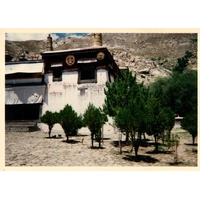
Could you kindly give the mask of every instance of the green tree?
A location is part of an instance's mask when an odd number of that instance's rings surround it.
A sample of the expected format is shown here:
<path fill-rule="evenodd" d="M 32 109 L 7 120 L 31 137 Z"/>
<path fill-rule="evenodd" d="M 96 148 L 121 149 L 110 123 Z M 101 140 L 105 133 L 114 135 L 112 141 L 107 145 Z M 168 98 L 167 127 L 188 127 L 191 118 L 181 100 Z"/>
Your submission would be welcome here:
<path fill-rule="evenodd" d="M 127 134 L 125 135 L 130 135 L 131 138 L 132 150 L 134 146 L 135 153 L 135 157 L 137 158 L 138 157 L 138 153 L 139 147 L 141 143 L 141 136 L 145 131 L 146 124 L 145 123 L 145 113 L 143 112 L 145 108 L 143 107 L 144 105 L 142 101 L 142 99 L 140 99 L 140 95 L 138 94 L 136 98 L 132 99 L 133 100 L 128 102 L 130 103 L 124 108 L 120 108 L 115 117 L 115 121 L 116 125 L 120 130 L 121 132 L 125 132 Z"/>
<path fill-rule="evenodd" d="M 44 115 L 40 118 L 41 122 L 47 124 L 48 126 L 49 132 L 48 130 L 49 138 L 51 137 L 51 132 L 53 128 L 53 127 L 57 122 L 58 124 L 58 113 L 56 112 L 46 111 Z"/>
<path fill-rule="evenodd" d="M 122 72 L 122 77 L 117 77 L 114 83 L 106 83 L 106 87 L 104 90 L 104 92 L 106 96 L 105 100 L 104 109 L 105 113 L 112 117 L 114 117 L 120 108 L 124 108 L 127 105 L 130 98 L 130 95 L 136 94 L 138 90 L 138 85 L 136 81 L 136 76 L 133 77 L 131 72 L 128 70 Z"/>
<path fill-rule="evenodd" d="M 159 135 L 164 131 L 162 130 L 160 130 L 160 123 L 159 116 L 161 109 L 160 103 L 157 98 L 156 98 L 151 94 L 149 94 L 149 95 L 146 107 L 146 115 L 147 133 L 148 135 L 152 135 L 154 136 L 155 144 L 155 150 L 157 153 L 158 149 L 158 139 Z"/>
<path fill-rule="evenodd" d="M 126 144 L 130 136 L 132 146 L 135 150 L 135 156 L 137 157 L 139 148 L 141 141 L 141 136 L 143 132 L 144 134 L 146 129 L 145 114 L 145 106 L 148 94 L 148 89 L 142 84 L 138 84 L 136 81 L 136 76 L 132 76 L 132 73 L 128 70 L 122 74 L 123 78 L 117 78 L 115 82 L 107 85 L 107 89 L 105 91 L 106 97 L 105 102 L 104 109 L 106 113 L 114 118 L 115 124 L 120 131 L 126 134 Z"/>
<path fill-rule="evenodd" d="M 86 125 L 89 129 L 91 133 L 92 148 L 93 146 L 94 136 L 99 143 L 99 147 L 101 147 L 101 143 L 102 137 L 101 130 L 103 126 L 107 120 L 107 116 L 106 115 L 100 108 L 96 108 L 93 104 L 90 103 L 87 108 L 83 115 L 83 122 L 85 127 Z"/>
<path fill-rule="evenodd" d="M 174 126 L 175 122 L 175 113 L 171 110 L 172 109 L 168 107 L 164 107 L 161 111 L 159 116 L 160 118 L 161 124 L 161 128 L 168 131 L 170 133 Z"/>
<path fill-rule="evenodd" d="M 196 71 L 187 69 L 187 67 L 189 59 L 192 55 L 192 53 L 187 51 L 184 57 L 178 59 L 177 63 L 174 68 L 172 75 L 166 78 L 160 78 L 150 85 L 151 92 L 152 92 L 155 97 L 159 100 L 162 107 L 170 107 L 175 113 L 180 115 L 181 116 L 185 116 L 195 107 L 197 107 L 197 73 Z"/>
<path fill-rule="evenodd" d="M 150 90 L 153 95 L 159 100 L 162 107 L 166 107 L 166 106 L 168 107 L 169 106 L 170 96 L 168 93 L 169 88 L 168 90 L 170 83 L 171 85 L 171 78 L 172 80 L 171 76 L 169 77 L 161 77 L 156 80 L 151 84 L 150 85 Z"/>
<path fill-rule="evenodd" d="M 131 97 L 137 96 L 136 95 L 139 89 L 139 86 L 136 81 L 136 76 L 132 76 L 132 74 L 129 70 L 125 70 L 127 71 L 122 72 L 122 77 L 117 77 L 114 83 L 106 83 L 106 87 L 104 91 L 105 95 L 106 95 L 105 102 L 103 109 L 106 114 L 114 118 L 116 118 L 115 117 L 120 109 L 124 109 L 128 104 L 131 99 Z M 129 134 L 130 133 L 126 132 L 126 141 L 127 143 L 129 138 Z"/>
<path fill-rule="evenodd" d="M 190 113 L 186 116 L 185 116 L 181 122 L 181 124 L 182 128 L 186 130 L 191 134 L 192 138 L 192 143 L 194 146 L 195 140 L 195 139 L 197 136 L 198 131 L 197 130 L 197 114 L 196 112 L 192 112 Z"/>
<path fill-rule="evenodd" d="M 173 68 L 173 72 L 175 73 L 178 72 L 176 73 L 181 73 L 185 70 L 188 65 L 189 59 L 193 56 L 192 52 L 186 51 L 184 56 L 182 58 L 178 58 L 177 61 L 177 62 Z"/>
<path fill-rule="evenodd" d="M 166 92 L 169 97 L 170 101 L 168 103 L 169 107 L 177 114 L 184 117 L 185 116 L 189 113 L 195 108 L 197 108 L 197 72 L 192 70 L 185 70 L 183 73 L 179 74 L 173 75 L 169 85 Z"/>
<path fill-rule="evenodd" d="M 61 111 L 60 109 L 59 116 L 59 122 L 63 129 L 65 133 L 67 140 L 68 143 L 69 141 L 69 136 L 77 134 L 78 129 L 82 127 L 82 117 L 75 112 L 72 107 L 72 106 L 67 104 Z"/>
<path fill-rule="evenodd" d="M 152 135 L 154 136 L 155 144 L 155 152 L 158 152 L 158 139 L 163 135 L 165 130 L 171 131 L 174 125 L 174 121 L 175 115 L 173 111 L 170 108 L 166 107 L 163 108 L 160 103 L 160 102 L 155 96 L 150 93 L 149 98 L 147 103 L 146 116 L 147 133 L 148 135 Z"/>

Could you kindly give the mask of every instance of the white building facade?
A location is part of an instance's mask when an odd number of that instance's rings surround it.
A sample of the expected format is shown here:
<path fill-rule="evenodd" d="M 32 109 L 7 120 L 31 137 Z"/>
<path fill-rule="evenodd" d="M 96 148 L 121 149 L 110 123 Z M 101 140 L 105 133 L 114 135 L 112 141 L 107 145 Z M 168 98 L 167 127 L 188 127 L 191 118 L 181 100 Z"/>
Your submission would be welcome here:
<path fill-rule="evenodd" d="M 64 108 L 64 106 L 68 104 L 72 106 L 75 111 L 80 114 L 83 114 L 90 102 L 97 107 L 102 107 L 105 98 L 104 89 L 107 82 L 113 82 L 118 72 L 118 68 L 112 69 L 113 68 L 112 64 L 113 60 L 107 63 L 102 63 L 102 60 L 99 62 L 97 57 L 88 58 L 87 55 L 91 51 L 95 51 L 95 55 L 99 54 L 106 56 L 105 54 L 109 53 L 106 48 L 93 48 L 91 49 L 73 50 L 79 55 L 84 51 L 88 51 L 84 58 L 77 58 L 72 54 L 71 50 L 69 51 L 45 52 L 42 54 L 45 60 L 45 56 L 50 54 L 50 58 L 54 54 L 60 53 L 65 54 L 64 60 L 56 61 L 56 64 L 53 60 L 50 64 L 46 61 L 44 61 L 44 65 L 50 66 L 45 69 L 44 80 L 46 87 L 43 105 L 42 114 L 49 110 L 53 112 L 58 111 Z M 68 56 L 73 56 L 73 59 L 75 59 L 74 64 L 70 67 L 65 64 Z"/>

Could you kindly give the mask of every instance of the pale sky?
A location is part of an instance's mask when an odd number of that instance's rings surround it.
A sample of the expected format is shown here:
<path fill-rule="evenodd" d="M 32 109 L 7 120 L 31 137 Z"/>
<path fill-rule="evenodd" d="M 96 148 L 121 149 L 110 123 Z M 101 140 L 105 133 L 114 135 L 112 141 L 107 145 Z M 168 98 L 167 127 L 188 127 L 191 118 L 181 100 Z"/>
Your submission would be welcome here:
<path fill-rule="evenodd" d="M 6 40 L 18 41 L 33 40 L 45 40 L 47 38 L 48 34 L 49 33 L 6 33 Z M 86 33 L 51 33 L 51 35 L 53 39 L 60 38 L 67 38 L 69 36 L 81 37 L 81 36 L 85 34 Z"/>

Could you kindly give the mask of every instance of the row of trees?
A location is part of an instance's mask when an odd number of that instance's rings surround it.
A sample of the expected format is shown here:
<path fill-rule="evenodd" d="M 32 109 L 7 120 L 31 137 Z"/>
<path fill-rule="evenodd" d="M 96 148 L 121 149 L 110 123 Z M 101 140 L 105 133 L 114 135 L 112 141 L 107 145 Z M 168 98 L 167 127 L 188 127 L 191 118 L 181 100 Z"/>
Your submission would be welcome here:
<path fill-rule="evenodd" d="M 187 51 L 183 57 L 178 59 L 176 65 L 174 66 L 172 75 L 167 78 L 161 78 L 155 82 L 150 86 L 152 91 L 154 95 L 160 102 L 162 107 L 166 107 L 167 106 L 171 108 L 175 113 L 183 117 L 183 119 L 181 122 L 181 126 L 186 130 L 192 135 L 192 143 L 194 144 L 197 133 L 197 107 L 198 109 L 197 102 L 197 71 L 193 70 L 190 70 L 186 68 L 188 64 L 189 59 L 192 55 L 192 53 Z"/>
<path fill-rule="evenodd" d="M 171 108 L 167 106 L 163 107 L 160 102 L 158 98 L 156 98 L 150 88 L 136 82 L 136 76 L 132 76 L 132 73 L 128 70 L 123 72 L 123 79 L 117 78 L 114 83 L 110 84 L 107 82 L 105 92 L 106 96 L 104 108 L 105 113 L 114 118 L 116 127 L 122 132 L 126 134 L 126 143 L 130 139 L 132 146 L 135 150 L 135 155 L 137 158 L 139 147 L 141 144 L 142 139 L 142 135 L 146 133 L 149 135 L 153 135 L 155 140 L 155 151 L 158 152 L 158 138 L 163 134 L 165 130 L 171 131 L 174 125 L 175 115 Z"/>
<path fill-rule="evenodd" d="M 126 134 L 126 141 L 130 138 L 135 150 L 135 154 L 137 157 L 139 147 L 141 143 L 141 138 L 144 133 L 154 136 L 155 142 L 155 152 L 158 152 L 158 137 L 164 138 L 164 133 L 167 132 L 167 137 L 169 136 L 175 121 L 175 113 L 176 113 L 184 117 L 181 124 L 183 128 L 187 130 L 193 136 L 193 144 L 197 133 L 197 72 L 187 69 L 188 62 L 192 55 L 192 52 L 186 52 L 183 58 L 179 58 L 172 71 L 172 75 L 167 78 L 161 78 L 146 88 L 143 84 L 138 84 L 135 76 L 134 78 L 129 70 L 126 71 L 121 75 L 125 78 L 117 78 L 115 82 L 111 84 L 107 83 L 105 91 L 106 96 L 104 108 L 105 113 L 113 118 L 118 129 Z"/>
<path fill-rule="evenodd" d="M 93 104 L 89 104 L 88 107 L 83 115 L 78 115 L 74 110 L 71 105 L 67 104 L 60 112 L 56 112 L 46 111 L 46 112 L 41 118 L 41 122 L 47 124 L 49 129 L 49 138 L 51 137 L 51 133 L 53 126 L 57 123 L 59 123 L 63 129 L 65 133 L 67 140 L 68 143 L 69 141 L 69 137 L 73 135 L 76 135 L 78 130 L 82 127 L 86 127 L 87 126 L 91 132 L 91 136 L 92 146 L 92 148 L 94 144 L 94 140 L 98 141 L 99 143 L 99 147 L 101 147 L 102 134 L 101 131 L 103 124 L 107 121 L 107 117 L 102 111 L 100 108 L 96 108 Z"/>

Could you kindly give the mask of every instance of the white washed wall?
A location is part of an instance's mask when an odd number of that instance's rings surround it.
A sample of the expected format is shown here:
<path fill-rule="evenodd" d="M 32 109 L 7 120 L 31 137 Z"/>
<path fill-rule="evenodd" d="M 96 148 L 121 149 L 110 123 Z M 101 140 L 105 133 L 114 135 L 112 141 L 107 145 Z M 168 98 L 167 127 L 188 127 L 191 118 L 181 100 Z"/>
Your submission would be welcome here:
<path fill-rule="evenodd" d="M 47 84 L 44 101 L 42 111 L 42 115 L 48 110 L 53 112 L 57 111 L 58 112 L 62 109 L 68 104 L 72 106 L 75 111 L 79 114 L 83 114 L 90 102 L 97 107 L 102 107 L 104 102 L 105 96 L 104 92 L 105 84 L 109 79 L 107 70 L 103 69 L 99 69 L 97 72 L 97 83 L 91 83 L 77 84 L 78 80 L 78 72 L 64 72 L 62 75 L 62 81 L 58 82 L 53 82 L 53 77 L 51 73 L 45 75 L 45 81 Z M 112 129 L 108 124 L 104 128 L 105 132 Z"/>
<path fill-rule="evenodd" d="M 64 106 L 68 104 L 72 106 L 74 110 L 80 114 L 84 113 L 84 112 L 87 107 L 89 103 L 93 103 L 96 107 L 101 107 L 104 102 L 105 97 L 104 90 L 106 81 L 108 81 L 108 74 L 106 70 L 102 69 L 101 69 L 97 71 L 97 83 L 91 83 L 77 84 L 78 78 L 78 72 L 64 72 L 62 76 L 62 81 L 58 82 L 54 82 L 52 81 L 53 77 L 51 73 L 45 75 L 45 81 L 47 84 L 44 101 L 42 114 L 43 114 L 48 110 L 52 111 L 53 112 L 61 110 Z"/>
<path fill-rule="evenodd" d="M 51 73 L 45 75 L 45 81 L 47 84 L 43 106 L 42 111 L 42 115 L 48 110 L 53 112 L 57 111 L 57 112 L 64 108 L 64 106 L 68 104 L 72 106 L 75 111 L 79 114 L 83 114 L 89 104 L 89 103 L 93 103 L 94 106 L 98 107 L 102 107 L 104 102 L 105 96 L 104 92 L 105 84 L 109 79 L 107 70 L 103 69 L 99 69 L 97 72 L 97 83 L 91 83 L 77 84 L 78 80 L 78 72 L 64 72 L 62 75 L 62 81 L 58 82 L 53 82 L 53 76 Z M 109 119 L 109 123 L 104 124 L 104 134 L 106 138 L 106 134 L 113 133 L 114 131 L 113 127 L 108 124 L 112 123 L 112 119 Z M 89 129 L 83 128 L 78 131 L 81 133 L 89 133 Z M 55 133 L 60 132 L 59 126 L 54 128 Z M 41 123 L 40 128 L 45 131 L 45 125 L 44 127 Z M 111 80 L 114 81 L 112 78 L 111 76 Z"/>

